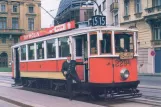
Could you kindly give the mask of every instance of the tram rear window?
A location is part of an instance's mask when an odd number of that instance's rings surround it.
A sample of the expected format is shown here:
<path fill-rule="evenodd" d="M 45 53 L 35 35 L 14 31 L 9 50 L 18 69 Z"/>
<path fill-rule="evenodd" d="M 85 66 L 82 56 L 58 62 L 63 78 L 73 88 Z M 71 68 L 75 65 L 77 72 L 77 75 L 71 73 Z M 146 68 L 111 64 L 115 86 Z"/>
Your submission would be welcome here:
<path fill-rule="evenodd" d="M 36 42 L 37 55 L 37 59 L 44 59 L 44 42 L 38 42 L 37 44 Z"/>
<path fill-rule="evenodd" d="M 97 54 L 97 35 L 95 34 L 91 35 L 90 36 L 90 53 L 93 54 Z"/>
<path fill-rule="evenodd" d="M 50 39 L 52 40 L 47 40 L 47 58 L 56 58 L 56 46 L 55 39 Z"/>
<path fill-rule="evenodd" d="M 34 60 L 35 59 L 34 48 L 34 44 L 29 44 L 28 47 L 28 52 L 29 58 L 27 59 L 31 60 Z"/>
<path fill-rule="evenodd" d="M 133 52 L 134 50 L 134 45 L 133 47 L 134 41 L 133 40 L 133 36 L 128 34 L 115 34 L 115 45 L 116 53 L 125 52 Z"/>
<path fill-rule="evenodd" d="M 26 60 L 26 45 L 22 46 L 21 47 L 21 60 Z"/>

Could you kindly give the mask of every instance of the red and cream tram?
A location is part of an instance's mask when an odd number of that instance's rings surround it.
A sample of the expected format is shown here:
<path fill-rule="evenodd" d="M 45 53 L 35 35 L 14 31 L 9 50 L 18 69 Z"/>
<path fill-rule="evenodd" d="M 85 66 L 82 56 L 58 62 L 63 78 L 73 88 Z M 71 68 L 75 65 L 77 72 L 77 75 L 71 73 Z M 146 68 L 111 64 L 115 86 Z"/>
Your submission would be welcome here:
<path fill-rule="evenodd" d="M 137 30 L 121 28 L 119 27 L 105 27 L 101 26 L 81 28 L 75 29 L 75 23 L 76 22 L 72 21 L 67 23 L 52 27 L 28 34 L 20 37 L 21 42 L 12 46 L 13 60 L 12 66 L 13 78 L 17 80 L 18 78 L 24 86 L 32 86 L 36 88 L 40 88 L 44 85 L 51 89 L 55 88 L 57 83 L 65 83 L 65 79 L 61 71 L 62 63 L 66 60 L 66 56 L 70 53 L 72 54 L 72 58 L 77 61 L 81 61 L 88 60 L 88 65 L 83 66 L 81 65 L 77 66 L 76 69 L 77 73 L 83 84 L 87 84 L 84 86 L 88 87 L 88 91 L 97 96 L 103 94 L 112 96 L 126 94 L 133 97 L 140 96 L 139 91 L 136 89 L 139 83 L 137 69 L 137 58 L 138 54 L 137 43 Z"/>

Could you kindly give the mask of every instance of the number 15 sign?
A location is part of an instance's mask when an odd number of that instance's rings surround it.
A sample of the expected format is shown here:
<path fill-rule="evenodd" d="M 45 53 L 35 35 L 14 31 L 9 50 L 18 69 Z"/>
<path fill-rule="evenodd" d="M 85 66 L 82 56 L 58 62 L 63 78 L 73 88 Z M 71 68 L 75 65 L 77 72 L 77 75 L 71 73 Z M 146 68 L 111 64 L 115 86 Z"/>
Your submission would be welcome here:
<path fill-rule="evenodd" d="M 106 26 L 106 16 L 96 15 L 97 16 L 93 16 L 92 19 L 92 26 Z"/>

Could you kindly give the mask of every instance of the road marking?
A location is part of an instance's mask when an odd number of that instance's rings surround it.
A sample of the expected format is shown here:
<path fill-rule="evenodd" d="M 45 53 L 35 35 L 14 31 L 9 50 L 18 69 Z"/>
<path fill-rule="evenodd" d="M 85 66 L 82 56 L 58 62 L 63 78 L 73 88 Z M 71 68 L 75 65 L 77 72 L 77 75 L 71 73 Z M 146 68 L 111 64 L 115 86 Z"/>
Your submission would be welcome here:
<path fill-rule="evenodd" d="M 11 84 L 4 83 L 0 83 L 0 86 L 9 87 L 11 87 Z"/>

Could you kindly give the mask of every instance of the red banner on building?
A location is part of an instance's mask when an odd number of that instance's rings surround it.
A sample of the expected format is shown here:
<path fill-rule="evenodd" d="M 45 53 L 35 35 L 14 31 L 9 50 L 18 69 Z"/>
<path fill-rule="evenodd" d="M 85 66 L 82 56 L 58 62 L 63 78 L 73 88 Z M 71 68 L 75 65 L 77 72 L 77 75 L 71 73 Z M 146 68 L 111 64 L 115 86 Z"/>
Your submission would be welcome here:
<path fill-rule="evenodd" d="M 59 32 L 68 30 L 76 28 L 75 27 L 75 21 L 70 21 L 72 22 L 69 22 L 55 26 L 48 28 L 46 28 L 42 30 L 34 32 L 24 35 L 23 34 L 20 38 L 20 41 L 24 41 L 36 38 L 40 37 L 45 36 Z"/>

